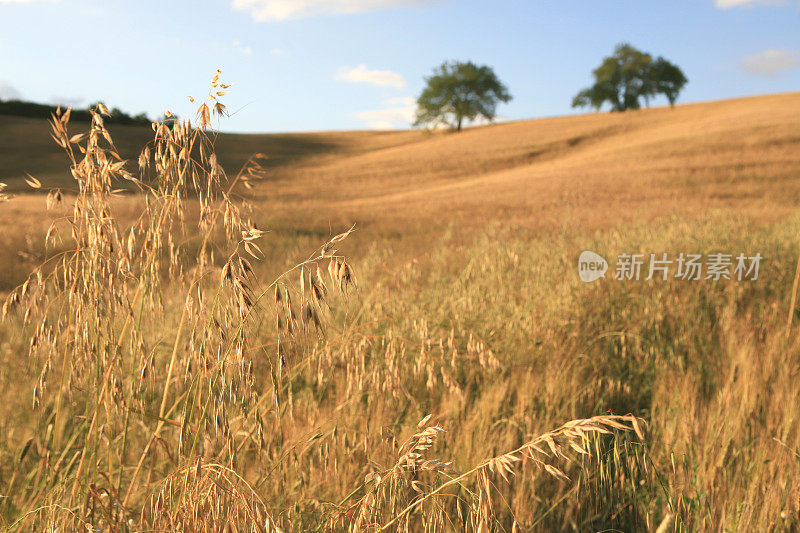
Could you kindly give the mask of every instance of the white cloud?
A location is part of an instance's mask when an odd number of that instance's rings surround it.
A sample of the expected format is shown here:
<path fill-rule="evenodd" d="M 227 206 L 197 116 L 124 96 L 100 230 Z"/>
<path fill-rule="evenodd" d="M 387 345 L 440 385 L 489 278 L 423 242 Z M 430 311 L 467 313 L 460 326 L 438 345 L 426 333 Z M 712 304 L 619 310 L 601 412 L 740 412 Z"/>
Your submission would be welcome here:
<path fill-rule="evenodd" d="M 797 68 L 800 64 L 800 55 L 797 51 L 786 50 L 769 49 L 760 53 L 746 56 L 742 59 L 741 66 L 745 72 L 754 75 L 773 77 L 782 71 Z"/>
<path fill-rule="evenodd" d="M 252 54 L 252 48 L 248 45 L 246 45 L 239 40 L 234 40 L 232 44 L 235 49 L 243 54 L 248 55 Z"/>
<path fill-rule="evenodd" d="M 22 95 L 15 87 L 8 82 L 0 78 L 0 100 L 12 100 L 21 99 Z"/>
<path fill-rule="evenodd" d="M 370 70 L 363 63 L 354 68 L 350 68 L 344 67 L 338 71 L 335 79 L 352 83 L 367 83 L 378 86 L 405 87 L 406 81 L 403 76 L 392 71 L 386 70 Z"/>
<path fill-rule="evenodd" d="M 786 4 L 788 0 L 715 0 L 715 7 L 722 9 L 726 9 L 734 7 L 750 7 L 758 5 L 775 5 Z"/>
<path fill-rule="evenodd" d="M 0 4 L 23 4 L 44 3 L 56 3 L 60 0 L 0 0 Z"/>
<path fill-rule="evenodd" d="M 279 48 L 273 48 L 268 52 L 272 55 L 278 56 L 281 55 L 286 55 L 287 51 L 283 49 Z"/>
<path fill-rule="evenodd" d="M 368 127 L 381 130 L 407 127 L 415 120 L 416 100 L 412 97 L 401 97 L 386 100 L 382 102 L 384 107 L 380 109 L 361 111 L 355 114 L 356 118 L 365 122 Z"/>
<path fill-rule="evenodd" d="M 233 0 L 232 6 L 238 10 L 248 12 L 254 20 L 262 22 L 277 21 L 323 15 L 356 13 L 386 8 L 401 6 L 418 5 L 437 2 L 441 0 Z"/>

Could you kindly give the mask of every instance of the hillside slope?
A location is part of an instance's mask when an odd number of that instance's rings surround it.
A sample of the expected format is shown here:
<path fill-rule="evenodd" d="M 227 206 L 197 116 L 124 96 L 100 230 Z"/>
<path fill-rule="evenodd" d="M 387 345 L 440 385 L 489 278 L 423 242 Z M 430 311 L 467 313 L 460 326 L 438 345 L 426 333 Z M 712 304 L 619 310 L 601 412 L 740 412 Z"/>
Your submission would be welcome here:
<path fill-rule="evenodd" d="M 800 201 L 800 92 L 610 114 L 605 113 L 531 120 L 468 129 L 460 134 L 411 131 L 381 132 L 329 132 L 298 134 L 248 135 L 221 134 L 218 144 L 221 161 L 233 172 L 254 152 L 269 154 L 270 175 L 255 191 L 258 221 L 265 226 L 327 233 L 334 226 L 358 222 L 362 227 L 391 232 L 401 223 L 406 231 L 453 224 L 468 227 L 493 221 L 510 221 L 519 226 L 537 228 L 579 219 L 584 226 L 607 226 L 621 220 L 729 207 L 757 218 L 773 218 L 793 211 Z M 22 176 L 28 171 L 48 186 L 70 187 L 65 160 L 49 137 L 47 124 L 40 120 L 0 117 L 0 176 L 12 191 L 27 191 Z M 111 130 L 124 156 L 133 158 L 152 133 L 141 127 L 116 126 Z M 39 209 L 39 202 L 20 199 L 10 211 L 17 213 Z"/>
<path fill-rule="evenodd" d="M 494 515 L 503 531 L 797 531 L 800 468 L 800 315 L 794 303 L 800 219 L 800 93 L 624 113 L 577 116 L 511 123 L 448 134 L 352 132 L 278 136 L 221 136 L 220 156 L 229 165 L 255 151 L 274 154 L 269 176 L 255 188 L 252 216 L 265 233 L 257 242 L 264 259 L 245 263 L 239 236 L 199 230 L 191 207 L 185 225 L 162 214 L 171 201 L 158 195 L 148 229 L 116 246 L 105 231 L 111 223 L 125 229 L 145 201 L 137 194 L 112 199 L 113 218 L 94 210 L 75 255 L 67 221 L 56 221 L 53 245 L 42 246 L 50 222 L 69 213 L 69 201 L 46 212 L 43 194 L 22 194 L 0 207 L 0 296 L 17 288 L 0 331 L 0 485 L 0 523 L 31 531 L 82 511 L 112 529 L 132 515 L 154 531 L 180 529 L 196 512 L 233 527 L 273 513 L 287 530 L 380 528 L 428 495 L 442 494 L 394 523 L 397 529 L 487 530 L 483 518 Z M 45 185 L 67 183 L 42 123 L 16 123 L 4 137 L 2 169 L 41 165 Z M 630 279 L 617 279 L 615 266 L 594 284 L 582 283 L 576 262 L 584 249 L 613 261 L 623 253 L 670 255 L 664 278 L 645 266 Z M 329 236 L 355 222 L 360 229 L 336 245 L 349 266 L 316 255 Z M 727 270 L 722 254 L 758 254 L 757 270 Z M 158 242 L 186 252 L 163 269 L 163 284 L 151 277 L 161 258 Z M 685 276 L 682 253 L 703 255 L 697 277 Z M 147 131 L 115 129 L 120 145 L 146 139 Z M 632 426 L 629 436 L 591 435 L 601 424 L 618 429 Z M 209 244 L 215 265 L 194 258 L 201 242 Z M 452 479 L 441 460 L 471 475 Z M 66 500 L 71 487 L 85 487 L 76 500 Z M 466 485 L 433 489 L 447 478 Z M 29 273 L 41 264 L 46 282 Z M 563 453 L 538 453 L 538 444 Z M 547 475 L 554 468 L 569 482 Z"/>
<path fill-rule="evenodd" d="M 306 163 L 274 169 L 277 179 L 261 189 L 260 198 L 275 208 L 300 209 L 313 218 L 328 220 L 456 221 L 467 224 L 489 220 L 513 219 L 516 224 L 533 225 L 580 216 L 589 224 L 606 224 L 618 218 L 731 207 L 758 216 L 774 217 L 795 208 L 800 200 L 800 92 L 613 114 L 607 113 L 515 122 L 467 130 L 460 134 L 437 134 L 416 142 L 346 155 L 320 163 Z"/>
<path fill-rule="evenodd" d="M 423 134 L 417 131 L 378 132 L 368 131 L 323 132 L 278 134 L 220 134 L 217 142 L 219 159 L 229 171 L 237 171 L 253 153 L 264 153 L 269 156 L 268 167 L 291 166 L 303 161 L 324 161 L 328 158 L 354 154 L 400 144 L 421 138 Z M 68 170 L 67 159 L 60 148 L 51 140 L 49 123 L 45 120 L 0 115 L 0 180 L 7 183 L 11 191 L 25 191 L 24 178 L 26 172 L 31 174 L 50 186 L 69 187 L 71 182 Z M 110 125 L 108 128 L 122 156 L 135 161 L 144 145 L 153 138 L 153 131 L 148 127 L 121 125 Z M 71 120 L 69 132 L 80 133 L 86 129 L 84 124 Z"/>

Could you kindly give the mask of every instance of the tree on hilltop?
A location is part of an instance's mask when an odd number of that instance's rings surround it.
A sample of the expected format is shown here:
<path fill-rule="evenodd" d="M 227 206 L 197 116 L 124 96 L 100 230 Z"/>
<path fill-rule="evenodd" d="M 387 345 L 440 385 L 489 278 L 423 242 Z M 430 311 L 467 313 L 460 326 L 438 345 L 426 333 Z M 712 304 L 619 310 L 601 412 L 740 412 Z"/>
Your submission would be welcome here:
<path fill-rule="evenodd" d="M 655 93 L 664 94 L 668 100 L 672 108 L 679 94 L 688 81 L 681 69 L 660 56 L 653 64 L 650 70 L 652 83 Z"/>
<path fill-rule="evenodd" d="M 659 56 L 655 61 L 650 54 L 639 50 L 627 43 L 618 44 L 612 55 L 604 58 L 600 66 L 592 71 L 595 82 L 592 86 L 582 90 L 573 98 L 572 107 L 591 107 L 598 110 L 606 103 L 610 104 L 612 111 L 624 111 L 630 109 L 640 109 L 642 99 L 648 105 L 650 99 L 658 94 L 664 94 L 672 106 L 683 88 L 688 81 L 680 68 Z"/>
<path fill-rule="evenodd" d="M 499 102 L 506 103 L 512 99 L 506 87 L 489 66 L 479 66 L 471 62 L 445 62 L 434 70 L 433 75 L 425 79 L 426 87 L 417 100 L 417 106 L 415 126 L 445 124 L 449 125 L 460 131 L 465 120 L 471 121 L 481 117 L 491 122 L 496 117 L 496 107 Z"/>

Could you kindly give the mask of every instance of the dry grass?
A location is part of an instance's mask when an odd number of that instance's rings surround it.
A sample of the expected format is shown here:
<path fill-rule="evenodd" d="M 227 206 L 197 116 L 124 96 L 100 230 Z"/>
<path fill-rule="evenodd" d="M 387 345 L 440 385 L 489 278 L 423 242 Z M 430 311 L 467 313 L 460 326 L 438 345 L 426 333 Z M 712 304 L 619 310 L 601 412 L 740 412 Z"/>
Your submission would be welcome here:
<path fill-rule="evenodd" d="M 393 132 L 345 131 L 340 132 L 291 133 L 283 134 L 241 134 L 215 133 L 215 146 L 222 165 L 229 169 L 240 169 L 254 153 L 268 154 L 268 159 L 263 163 L 266 168 L 280 168 L 324 162 L 346 155 L 352 155 L 410 142 L 424 138 L 421 132 Z M 7 182 L 13 192 L 28 192 L 22 180 L 26 173 L 33 174 L 51 187 L 74 188 L 74 182 L 64 167 L 63 153 L 50 137 L 50 128 L 46 121 L 41 120 L 0 115 L 0 155 L 4 163 L 0 173 L 0 181 Z M 125 159 L 136 160 L 141 149 L 152 137 L 150 129 L 139 126 L 113 125 L 111 129 L 119 152 Z M 89 125 L 73 122 L 74 127 L 85 127 Z"/>
<path fill-rule="evenodd" d="M 2 266 L 11 275 L 0 367 L 0 430 L 7 436 L 0 449 L 0 523 L 13 530 L 52 529 L 305 531 L 309 530 L 562 531 L 611 530 L 791 530 L 797 523 L 800 470 L 799 336 L 785 327 L 796 255 L 800 94 L 790 94 L 622 114 L 569 117 L 472 129 L 460 135 L 337 133 L 304 136 L 245 138 L 256 145 L 283 146 L 284 154 L 272 163 L 245 155 L 244 139 L 213 135 L 208 123 L 225 89 L 215 76 L 197 127 L 155 125 L 136 164 L 122 165 L 128 152 L 112 141 L 99 110 L 87 135 L 75 138 L 66 117 L 55 117 L 54 132 L 74 175 L 70 193 L 54 173 L 49 216 L 42 217 L 43 195 L 20 195 L 2 206 L 6 220 L 31 221 L 27 234 L 6 234 L 7 254 Z M 620 252 L 760 251 L 768 260 L 759 283 L 578 282 L 573 261 L 584 248 L 612 257 Z"/>
<path fill-rule="evenodd" d="M 792 211 L 800 196 L 795 176 L 800 169 L 800 156 L 797 152 L 800 93 L 645 110 L 633 113 L 563 117 L 477 128 L 458 135 L 437 135 L 419 142 L 336 158 L 327 163 L 276 169 L 274 175 L 282 180 L 259 189 L 263 199 L 290 213 L 297 209 L 311 210 L 321 226 L 329 220 L 358 220 L 363 228 L 368 222 L 384 227 L 394 224 L 414 225 L 415 221 L 451 223 L 472 226 L 474 221 L 494 220 L 537 229 L 555 227 L 579 215 L 590 228 L 606 228 L 620 221 L 607 216 L 610 212 L 631 220 L 640 220 L 643 213 L 655 216 L 717 208 L 739 209 L 770 220 Z"/>
<path fill-rule="evenodd" d="M 220 136 L 217 144 L 221 163 L 233 173 L 254 153 L 266 153 L 267 178 L 254 190 L 254 221 L 280 238 L 271 240 L 279 247 L 309 245 L 332 234 L 331 228 L 360 224 L 359 246 L 385 239 L 419 254 L 428 239 L 418 236 L 448 229 L 471 239 L 474 232 L 493 222 L 535 233 L 577 224 L 588 231 L 672 215 L 691 215 L 715 209 L 735 210 L 766 224 L 790 215 L 800 199 L 796 176 L 800 169 L 797 124 L 800 120 L 800 93 L 785 94 L 645 110 L 623 114 L 599 114 L 536 120 L 470 129 L 459 135 L 426 135 L 420 132 L 343 132 L 283 135 Z M 0 251 L 12 275 L 4 280 L 5 289 L 22 282 L 22 274 L 32 269 L 42 257 L 39 243 L 50 222 L 42 221 L 40 200 L 26 196 L 25 171 L 68 195 L 72 186 L 42 122 L 4 118 L 12 127 L 0 129 L 0 136 L 7 136 L 2 176 L 18 197 L 0 216 L 19 230 L 0 236 Z M 135 160 L 148 132 L 119 125 L 121 155 Z M 136 213 L 139 197 L 117 199 L 122 221 Z"/>

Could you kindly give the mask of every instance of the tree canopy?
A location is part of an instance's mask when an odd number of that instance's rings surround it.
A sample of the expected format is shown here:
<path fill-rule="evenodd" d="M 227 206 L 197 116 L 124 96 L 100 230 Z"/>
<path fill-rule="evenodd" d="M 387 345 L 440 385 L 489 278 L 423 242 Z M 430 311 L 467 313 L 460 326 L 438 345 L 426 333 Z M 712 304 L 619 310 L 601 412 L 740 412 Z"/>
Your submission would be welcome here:
<path fill-rule="evenodd" d="M 654 85 L 654 90 L 656 94 L 664 94 L 667 98 L 671 106 L 673 106 L 680 92 L 688 81 L 681 69 L 668 61 L 662 57 L 658 57 L 651 67 L 651 78 Z"/>
<path fill-rule="evenodd" d="M 512 99 L 507 89 L 489 66 L 479 66 L 471 62 L 446 62 L 434 69 L 433 74 L 425 79 L 427 85 L 417 100 L 417 106 L 415 126 L 445 124 L 450 125 L 460 131 L 465 120 L 474 120 L 480 116 L 490 121 L 495 119 L 497 102 L 507 102 Z"/>
<path fill-rule="evenodd" d="M 616 47 L 613 55 L 606 57 L 600 66 L 593 70 L 595 82 L 592 86 L 582 90 L 574 97 L 572 103 L 572 107 L 592 107 L 599 110 L 607 101 L 613 111 L 624 111 L 628 109 L 640 109 L 642 100 L 649 104 L 649 99 L 659 94 L 665 95 L 670 103 L 674 104 L 680 92 L 688 81 L 681 69 L 662 57 L 654 59 L 650 54 L 639 50 L 627 43 L 622 43 Z"/>

